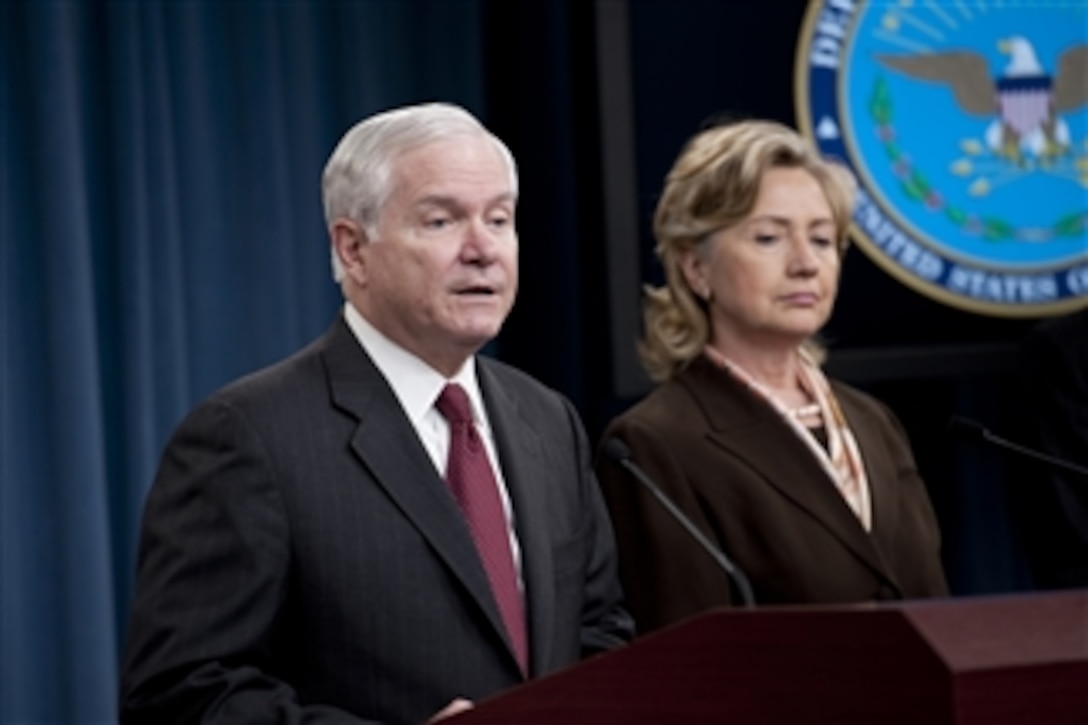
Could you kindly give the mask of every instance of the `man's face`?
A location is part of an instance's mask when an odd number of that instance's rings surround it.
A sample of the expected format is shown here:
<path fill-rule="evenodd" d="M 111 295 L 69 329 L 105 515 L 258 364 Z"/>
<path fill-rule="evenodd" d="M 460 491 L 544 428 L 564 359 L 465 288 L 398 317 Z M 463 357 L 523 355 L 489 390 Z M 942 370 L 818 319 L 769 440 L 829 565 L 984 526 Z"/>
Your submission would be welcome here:
<path fill-rule="evenodd" d="M 360 293 L 355 302 L 374 327 L 445 375 L 452 375 L 469 356 L 498 334 L 515 298 L 518 281 L 517 257 L 518 240 L 515 228 L 516 199 L 509 169 L 497 149 L 483 136 L 466 135 L 421 145 L 400 155 L 393 164 L 391 194 L 380 215 L 375 239 L 367 240 L 360 249 Z"/>

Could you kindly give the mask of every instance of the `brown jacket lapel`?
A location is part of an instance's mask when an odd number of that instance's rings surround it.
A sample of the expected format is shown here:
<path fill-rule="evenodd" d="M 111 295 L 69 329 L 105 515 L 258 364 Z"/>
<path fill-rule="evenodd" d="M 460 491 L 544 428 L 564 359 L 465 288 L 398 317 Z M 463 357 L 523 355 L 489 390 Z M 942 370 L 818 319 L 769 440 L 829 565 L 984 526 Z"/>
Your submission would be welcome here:
<path fill-rule="evenodd" d="M 861 560 L 885 577 L 890 577 L 890 570 L 868 533 L 864 530 L 808 447 L 797 438 L 787 424 L 741 383 L 718 369 L 707 358 L 699 357 L 677 380 L 688 390 L 707 419 L 707 438 L 753 468 L 768 484 L 793 501 L 823 525 Z M 869 472 L 874 504 L 874 521 L 878 520 L 878 509 L 888 503 L 890 477 L 880 469 Z M 855 431 L 867 429 L 863 411 L 848 403 L 843 410 Z M 873 449 L 867 435 L 859 444 L 863 452 Z"/>

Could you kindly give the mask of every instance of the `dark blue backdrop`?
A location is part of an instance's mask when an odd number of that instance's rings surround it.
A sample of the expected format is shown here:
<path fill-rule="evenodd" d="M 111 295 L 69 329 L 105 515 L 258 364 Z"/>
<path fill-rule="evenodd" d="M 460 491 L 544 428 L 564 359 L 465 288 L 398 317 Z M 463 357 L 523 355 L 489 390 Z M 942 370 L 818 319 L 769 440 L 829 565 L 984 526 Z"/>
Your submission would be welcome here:
<path fill-rule="evenodd" d="M 788 71 L 804 0 L 791 0 L 757 12 L 755 4 L 697 0 L 522 0 L 7 0 L 0 4 L 0 705 L 2 723 L 105 723 L 114 721 L 118 656 L 130 592 L 138 515 L 163 442 L 184 411 L 218 385 L 292 350 L 329 325 L 340 296 L 330 277 L 319 189 L 320 169 L 339 136 L 363 115 L 394 105 L 437 98 L 460 103 L 475 111 L 512 146 L 522 171 L 521 236 L 522 286 L 517 306 L 494 352 L 567 393 L 584 414 L 591 437 L 630 400 L 614 393 L 609 336 L 608 269 L 602 196 L 601 140 L 612 131 L 602 110 L 595 9 L 630 5 L 630 57 L 638 198 L 628 211 L 640 233 L 618 253 L 638 259 L 641 278 L 655 279 L 648 221 L 657 187 L 681 142 L 707 116 L 725 109 L 793 121 Z M 1006 364 L 951 364 L 946 356 L 925 358 L 929 376 L 915 369 L 853 377 L 892 404 L 907 425 L 945 527 L 946 557 L 955 593 L 1001 592 L 1025 586 L 1016 539 L 1007 528 L 1001 461 L 984 451 L 948 449 L 936 429 L 953 412 L 992 421 L 1011 417 Z M 938 320 L 935 326 L 896 330 L 924 344 L 926 330 L 939 329 L 943 339 L 1015 339 L 1022 328 L 946 312 L 910 293 L 855 253 L 848 262 L 835 327 L 841 340 L 863 346 L 874 323 L 872 299 L 896 307 L 901 319 Z"/>
<path fill-rule="evenodd" d="M 288 352 L 329 324 L 340 296 L 330 277 L 319 189 L 321 166 L 340 134 L 358 118 L 387 106 L 437 97 L 483 111 L 481 9 L 472 0 L 367 2 L 4 2 L 0 22 L 2 137 L 2 372 L 0 376 L 0 562 L 0 721 L 7 723 L 107 723 L 115 719 L 117 657 L 130 588 L 137 516 L 162 444 L 174 424 L 192 403 L 228 379 Z"/>

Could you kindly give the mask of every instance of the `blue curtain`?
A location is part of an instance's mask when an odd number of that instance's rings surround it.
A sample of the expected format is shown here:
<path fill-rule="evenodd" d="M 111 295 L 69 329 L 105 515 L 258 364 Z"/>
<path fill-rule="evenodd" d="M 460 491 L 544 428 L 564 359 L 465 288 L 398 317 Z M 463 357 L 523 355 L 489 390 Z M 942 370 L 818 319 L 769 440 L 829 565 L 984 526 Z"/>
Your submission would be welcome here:
<path fill-rule="evenodd" d="M 386 107 L 436 98 L 457 102 L 480 114 L 511 146 L 521 165 L 523 198 L 519 208 L 522 280 L 518 303 L 501 339 L 501 356 L 571 396 L 595 438 L 610 416 L 635 401 L 613 398 L 604 278 L 607 264 L 600 184 L 595 3 L 567 0 L 0 0 L 0 724 L 113 722 L 118 660 L 132 582 L 138 518 L 162 446 L 181 414 L 216 387 L 295 349 L 327 326 L 341 299 L 330 277 L 319 189 L 321 167 L 339 136 L 359 118 Z M 994 375 L 893 381 L 874 390 L 904 417 L 943 522 L 948 570 L 957 594 L 1027 589 L 1016 543 L 1006 526 L 1001 461 L 990 452 L 949 449 L 933 420 L 964 412 L 1006 430 L 1006 379 Z M 777 83 L 756 84 L 765 98 L 746 97 L 744 79 L 724 77 L 723 95 L 708 91 L 702 75 L 681 61 L 679 72 L 656 63 L 642 72 L 638 167 L 652 187 L 639 204 L 648 208 L 678 141 L 661 123 L 694 124 L 652 80 L 708 105 L 738 103 L 774 116 L 790 98 Z M 730 40 L 760 59 L 769 47 L 792 49 L 778 12 Z M 661 23 L 635 23 L 632 48 L 653 48 L 685 33 L 663 33 Z M 696 3 L 697 21 L 729 3 Z M 638 228 L 648 234 L 649 212 L 641 210 Z M 673 17 L 677 2 L 658 8 Z M 791 0 L 797 16 L 806 0 Z"/>
<path fill-rule="evenodd" d="M 482 113 L 481 9 L 471 0 L 319 2 L 5 0 L 0 9 L 0 259 L 0 341 L 0 720 L 4 723 L 104 723 L 116 720 L 117 666 L 131 584 L 138 516 L 162 446 L 175 423 L 193 403 L 227 380 L 287 353 L 328 326 L 341 298 L 330 277 L 319 189 L 321 167 L 340 134 L 364 115 L 396 104 L 442 98 Z"/>

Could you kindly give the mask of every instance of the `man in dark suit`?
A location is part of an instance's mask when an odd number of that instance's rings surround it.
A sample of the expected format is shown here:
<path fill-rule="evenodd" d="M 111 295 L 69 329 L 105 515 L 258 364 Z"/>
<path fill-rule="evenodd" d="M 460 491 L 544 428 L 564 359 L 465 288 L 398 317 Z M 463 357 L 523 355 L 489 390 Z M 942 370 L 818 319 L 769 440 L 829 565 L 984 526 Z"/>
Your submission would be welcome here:
<path fill-rule="evenodd" d="M 1019 365 L 1023 437 L 1030 446 L 1077 465 L 1088 468 L 1088 307 L 1066 315 L 1040 323 L 1027 334 L 1021 345 Z M 1018 460 L 1012 490 L 1014 519 L 1021 528 L 1035 585 L 1043 590 L 1088 587 L 1088 479 L 1074 473 Z"/>
<path fill-rule="evenodd" d="M 513 303 L 517 286 L 516 170 L 508 149 L 464 110 L 438 103 L 380 113 L 350 129 L 329 159 L 322 183 L 335 272 L 347 303 L 327 333 L 296 355 L 219 390 L 186 416 L 166 448 L 144 515 L 136 587 L 122 672 L 122 722 L 417 722 L 458 712 L 477 700 L 574 662 L 582 656 L 620 645 L 633 635 L 616 576 L 613 534 L 592 473 L 589 448 L 576 412 L 564 398 L 514 369 L 475 353 L 497 334 Z"/>

